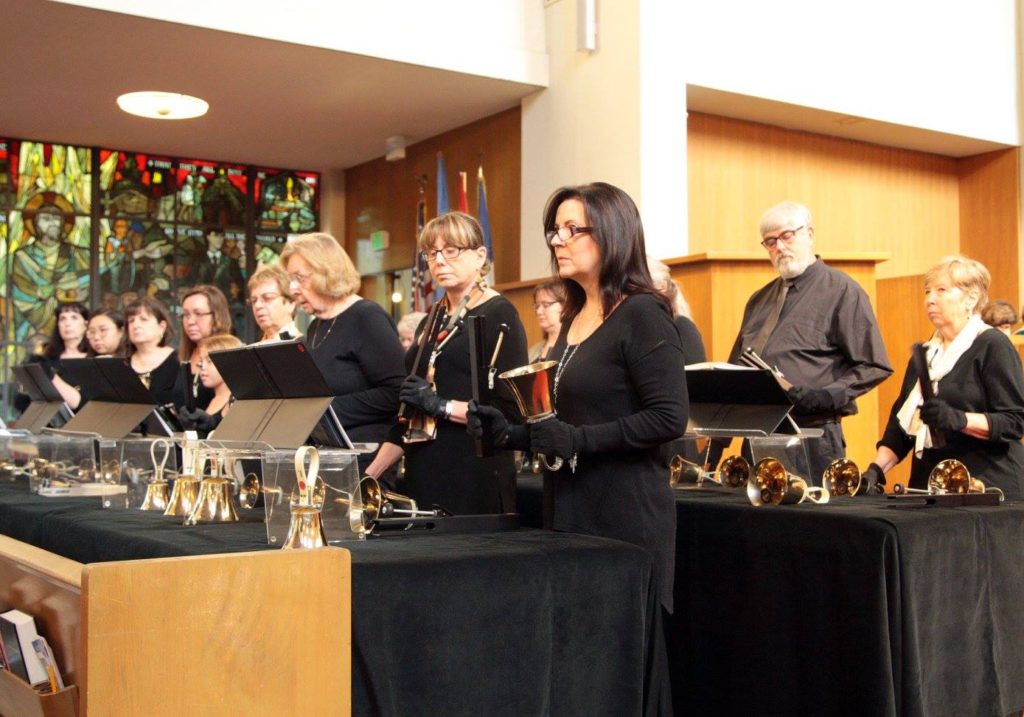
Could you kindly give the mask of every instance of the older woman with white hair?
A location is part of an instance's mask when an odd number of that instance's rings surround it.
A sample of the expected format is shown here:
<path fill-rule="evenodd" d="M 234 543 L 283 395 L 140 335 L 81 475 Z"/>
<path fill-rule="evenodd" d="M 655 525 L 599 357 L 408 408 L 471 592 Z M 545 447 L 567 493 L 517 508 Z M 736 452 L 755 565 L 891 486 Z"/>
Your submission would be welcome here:
<path fill-rule="evenodd" d="M 281 263 L 288 273 L 291 295 L 303 310 L 314 317 L 303 341 L 335 396 L 332 405 L 352 441 L 359 442 L 382 442 L 391 426 L 399 404 L 398 393 L 404 377 L 403 353 L 393 321 L 380 305 L 358 296 L 361 277 L 348 255 L 331 235 L 323 233 L 303 234 L 288 243 L 281 254 Z M 361 458 L 361 465 L 369 461 Z"/>
<path fill-rule="evenodd" d="M 899 397 L 894 404 L 874 461 L 865 474 L 867 479 L 885 483 L 881 476 L 913 450 L 910 487 L 925 488 L 931 471 L 942 459 L 959 459 L 973 475 L 1002 490 L 1008 499 L 1024 498 L 1024 379 L 1020 358 L 1007 336 L 983 323 L 980 312 L 987 302 L 991 275 L 981 263 L 963 256 L 950 256 L 931 268 L 925 275 L 925 309 L 936 330 L 926 345 L 929 377 L 936 396 L 924 401 L 913 364 L 908 366 Z M 941 447 L 935 446 L 935 431 L 942 431 L 946 443 Z"/>
<path fill-rule="evenodd" d="M 704 343 L 700 332 L 692 318 L 692 313 L 683 293 L 679 286 L 671 275 L 670 269 L 664 262 L 648 257 L 648 266 L 654 286 L 669 299 L 673 312 L 673 319 L 682 342 L 685 364 L 701 363 L 707 360 Z"/>

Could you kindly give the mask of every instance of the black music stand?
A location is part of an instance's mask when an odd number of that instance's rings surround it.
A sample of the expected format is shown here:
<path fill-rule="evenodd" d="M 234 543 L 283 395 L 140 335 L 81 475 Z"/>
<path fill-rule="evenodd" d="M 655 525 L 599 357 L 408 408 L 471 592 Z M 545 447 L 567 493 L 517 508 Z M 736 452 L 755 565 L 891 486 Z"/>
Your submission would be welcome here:
<path fill-rule="evenodd" d="M 318 444 L 354 449 L 331 406 L 333 394 L 304 344 L 298 341 L 259 344 L 214 352 L 209 355 L 236 400 L 216 430 L 216 438 L 221 441 L 262 442 L 277 448 L 298 448 L 312 436 Z"/>
<path fill-rule="evenodd" d="M 123 438 L 144 422 L 154 411 L 156 404 L 148 390 L 125 358 L 100 358 L 66 359 L 62 362 L 64 369 L 73 380 L 91 399 L 61 430 L 96 434 L 109 438 Z M 170 435 L 169 428 L 156 431 Z"/>
<path fill-rule="evenodd" d="M 21 385 L 23 390 L 31 398 L 31 403 L 17 420 L 10 427 L 37 433 L 49 426 L 55 417 L 60 417 L 65 422 L 75 415 L 64 401 L 41 364 L 29 363 L 12 367 L 12 371 Z"/>
<path fill-rule="evenodd" d="M 714 437 L 762 437 L 774 434 L 796 435 L 801 431 L 789 415 L 793 404 L 771 371 L 741 367 L 686 369 L 687 390 L 689 394 L 691 427 L 699 434 Z"/>

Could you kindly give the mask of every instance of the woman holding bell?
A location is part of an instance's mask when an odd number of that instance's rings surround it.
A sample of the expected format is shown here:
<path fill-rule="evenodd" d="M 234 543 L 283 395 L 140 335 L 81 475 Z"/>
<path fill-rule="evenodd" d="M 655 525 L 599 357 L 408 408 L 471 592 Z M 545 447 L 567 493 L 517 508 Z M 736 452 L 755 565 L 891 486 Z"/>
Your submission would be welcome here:
<path fill-rule="evenodd" d="M 931 268 L 924 277 L 925 310 L 936 331 L 925 345 L 929 380 L 934 390 L 934 397 L 924 401 L 913 362 L 907 368 L 901 391 L 895 402 L 873 463 L 865 472 L 865 478 L 884 484 L 884 474 L 913 450 L 910 487 L 926 489 L 930 472 L 941 460 L 953 458 L 962 462 L 971 474 L 989 486 L 999 487 L 1008 499 L 1024 499 L 1024 379 L 1020 357 L 1005 334 L 985 324 L 980 315 L 989 295 L 990 273 L 981 263 L 963 256 L 951 256 Z M 937 445 L 936 433 L 941 433 L 945 445 Z"/>
<path fill-rule="evenodd" d="M 511 426 L 487 406 L 476 407 L 470 429 L 491 434 L 497 444 L 563 459 L 560 469 L 548 472 L 553 491 L 553 529 L 621 539 L 644 548 L 653 556 L 659 600 L 668 612 L 672 610 L 675 543 L 675 499 L 658 452 L 661 444 L 684 435 L 688 413 L 684 354 L 668 300 L 654 286 L 647 266 L 642 225 L 637 208 L 626 192 L 606 183 L 562 187 L 551 196 L 544 211 L 544 228 L 553 268 L 565 284 L 567 293 L 559 339 L 551 358 L 558 361 L 551 391 L 555 417 L 524 427 Z"/>
<path fill-rule="evenodd" d="M 423 352 L 428 376 L 410 374 L 402 385 L 400 400 L 416 414 L 432 419 L 435 434 L 423 436 L 426 440 L 411 441 L 407 424 L 397 423 L 366 473 L 375 477 L 405 454 L 405 481 L 400 489 L 423 506 L 438 505 L 455 514 L 505 513 L 515 511 L 515 468 L 512 454 L 504 451 L 483 459 L 476 457 L 474 441 L 465 431 L 468 402 L 472 396 L 468 317 L 477 316 L 485 318 L 484 356 L 493 357 L 501 325 L 508 327 L 497 356 L 497 373 L 525 364 L 527 357 L 526 334 L 514 305 L 485 283 L 490 266 L 480 224 L 473 217 L 460 212 L 450 212 L 428 222 L 417 240 L 435 284 L 443 288 L 440 330 Z M 515 402 L 505 388 L 496 383 L 492 403 L 496 411 L 515 415 Z M 419 344 L 415 342 L 406 355 L 406 369 L 411 372 Z M 419 340 L 423 339 L 426 321 L 421 326 Z"/>

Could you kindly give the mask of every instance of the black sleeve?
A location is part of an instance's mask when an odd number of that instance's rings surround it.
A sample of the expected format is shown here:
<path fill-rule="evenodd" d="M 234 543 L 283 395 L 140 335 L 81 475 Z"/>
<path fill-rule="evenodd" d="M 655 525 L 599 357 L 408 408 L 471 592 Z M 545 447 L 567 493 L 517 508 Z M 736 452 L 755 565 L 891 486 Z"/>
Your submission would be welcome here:
<path fill-rule="evenodd" d="M 707 361 L 705 347 L 700 332 L 692 320 L 684 316 L 677 316 L 674 321 L 680 337 L 684 359 L 687 365 L 703 362 Z"/>
<path fill-rule="evenodd" d="M 339 416 L 355 425 L 386 423 L 397 414 L 399 389 L 405 376 L 403 351 L 396 331 L 387 314 L 378 306 L 374 304 L 372 309 L 361 314 L 358 328 L 359 348 L 357 355 L 359 367 L 371 388 L 335 397 L 332 403 Z"/>
<path fill-rule="evenodd" d="M 989 330 L 984 333 L 992 336 L 986 338 L 990 344 L 980 375 L 985 393 L 987 406 L 984 414 L 988 419 L 990 430 L 989 442 L 1018 442 L 1024 435 L 1024 373 L 1019 356 L 1014 346 L 997 331 Z"/>
<path fill-rule="evenodd" d="M 688 416 L 688 396 L 685 379 L 685 364 L 678 334 L 667 313 L 654 311 L 645 313 L 638 311 L 623 349 L 629 380 L 636 394 L 639 410 L 629 415 L 601 424 L 580 426 L 583 433 L 582 453 L 609 452 L 650 448 L 680 437 L 685 432 Z"/>
<path fill-rule="evenodd" d="M 912 361 L 907 367 L 899 395 L 892 406 L 887 424 L 882 436 L 876 447 L 886 446 L 896 454 L 899 462 L 914 448 L 915 439 L 905 433 L 899 423 L 897 415 L 918 378 L 913 369 Z"/>

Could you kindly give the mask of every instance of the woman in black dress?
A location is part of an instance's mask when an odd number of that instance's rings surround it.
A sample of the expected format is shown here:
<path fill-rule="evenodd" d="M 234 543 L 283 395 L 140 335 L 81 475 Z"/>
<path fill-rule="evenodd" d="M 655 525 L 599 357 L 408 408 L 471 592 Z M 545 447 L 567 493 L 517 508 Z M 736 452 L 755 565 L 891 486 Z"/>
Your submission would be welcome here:
<path fill-rule="evenodd" d="M 61 377 L 62 359 L 85 358 L 88 354 L 88 344 L 85 337 L 90 314 L 87 308 L 79 302 L 63 302 L 57 306 L 52 333 L 41 354 L 31 356 L 27 359 L 27 363 L 40 363 L 63 399 L 71 408 L 77 410 L 84 402 L 80 390 Z M 28 395 L 18 393 L 15 399 L 15 405 L 18 411 L 25 411 L 30 401 Z"/>
<path fill-rule="evenodd" d="M 492 356 L 501 324 L 509 327 L 497 360 L 497 373 L 525 364 L 527 356 L 525 331 L 514 306 L 482 281 L 491 268 L 479 223 L 469 215 L 454 211 L 429 221 L 417 239 L 435 283 L 443 288 L 449 326 L 433 347 L 434 384 L 416 375 L 407 376 L 399 398 L 413 409 L 437 419 L 436 439 L 412 443 L 404 441 L 405 425 L 396 425 L 367 472 L 374 477 L 405 454 L 405 481 L 401 489 L 424 506 L 436 504 L 456 514 L 473 514 L 515 512 L 515 471 L 513 454 L 502 451 L 491 457 L 477 459 L 473 440 L 465 431 L 468 402 L 472 396 L 468 332 L 465 322 L 458 317 L 459 307 L 465 308 L 465 317 L 482 316 L 485 320 L 484 356 Z M 504 387 L 497 385 L 492 404 L 515 416 L 515 403 Z M 407 370 L 411 370 L 417 347 L 414 343 L 407 354 Z"/>
<path fill-rule="evenodd" d="M 181 404 L 183 400 L 178 384 L 179 372 L 179 363 L 172 344 L 174 333 L 173 323 L 167 308 L 158 300 L 147 296 L 133 301 L 124 309 L 128 328 L 128 359 L 132 368 L 147 387 L 158 405 Z"/>
<path fill-rule="evenodd" d="M 334 396 L 332 404 L 340 422 L 352 441 L 379 443 L 384 440 L 397 412 L 399 387 L 405 374 L 402 361 L 403 354 L 393 321 L 380 305 L 358 296 L 361 278 L 350 258 L 331 235 L 323 233 L 304 234 L 288 243 L 281 255 L 281 262 L 289 275 L 291 295 L 304 311 L 315 317 L 302 340 L 319 368 Z M 365 468 L 371 456 L 360 456 L 360 467 Z"/>
<path fill-rule="evenodd" d="M 1024 446 L 1020 443 L 1024 430 L 1024 379 L 1020 358 L 1009 339 L 1000 331 L 985 324 L 979 314 L 986 302 L 991 275 L 981 263 L 963 256 L 947 257 L 925 274 L 925 309 L 936 330 L 926 345 L 930 378 L 936 396 L 924 402 L 913 364 L 908 365 L 901 391 L 894 405 L 875 458 L 864 477 L 884 485 L 883 475 L 913 450 L 910 487 L 926 489 L 929 475 L 938 462 L 951 458 L 961 461 L 973 476 L 1003 490 L 1007 499 L 1024 499 Z M 932 431 L 943 431 L 945 446 L 934 448 Z"/>
<path fill-rule="evenodd" d="M 528 438 L 521 428 L 508 426 L 489 407 L 474 407 L 482 425 L 469 428 L 490 431 L 496 443 L 564 459 L 561 469 L 550 474 L 553 491 L 553 527 L 557 530 L 615 538 L 644 547 L 653 557 L 660 601 L 668 612 L 672 610 L 675 537 L 675 500 L 659 451 L 660 445 L 684 434 L 688 413 L 683 351 L 667 299 L 654 287 L 647 267 L 641 221 L 635 204 L 621 189 L 601 183 L 559 189 L 549 200 L 544 213 L 544 226 L 554 268 L 566 284 L 567 294 L 561 334 L 553 355 L 560 357 L 551 392 L 557 417 L 528 426 Z"/>

